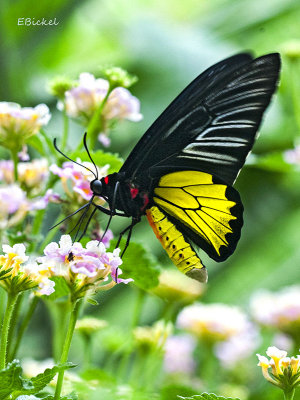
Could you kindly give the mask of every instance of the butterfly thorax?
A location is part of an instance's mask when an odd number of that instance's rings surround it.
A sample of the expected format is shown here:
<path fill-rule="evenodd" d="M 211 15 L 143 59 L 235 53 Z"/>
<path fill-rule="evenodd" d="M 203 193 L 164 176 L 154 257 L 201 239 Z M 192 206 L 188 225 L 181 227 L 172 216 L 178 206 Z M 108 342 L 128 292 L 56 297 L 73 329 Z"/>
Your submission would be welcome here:
<path fill-rule="evenodd" d="M 102 195 L 107 198 L 110 208 L 123 212 L 129 217 L 138 218 L 146 213 L 146 209 L 151 205 L 151 197 L 150 192 L 137 183 L 127 179 L 125 174 L 121 173 L 113 173 L 101 179 L 102 187 Z M 115 196 L 115 204 L 113 204 L 114 198 Z"/>

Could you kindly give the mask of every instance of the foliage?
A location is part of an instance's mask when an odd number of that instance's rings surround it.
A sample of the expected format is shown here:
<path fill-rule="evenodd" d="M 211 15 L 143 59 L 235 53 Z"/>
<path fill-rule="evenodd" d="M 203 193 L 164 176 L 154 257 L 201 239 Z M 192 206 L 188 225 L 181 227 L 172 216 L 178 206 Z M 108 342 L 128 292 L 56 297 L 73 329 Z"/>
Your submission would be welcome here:
<path fill-rule="evenodd" d="M 82 143 L 84 131 L 88 131 L 88 145 L 94 162 L 100 169 L 109 163 L 107 173 L 117 172 L 131 150 L 142 134 L 179 91 L 208 66 L 232 54 L 250 50 L 256 55 L 277 51 L 281 52 L 283 65 L 280 85 L 260 128 L 260 135 L 251 154 L 236 183 L 245 208 L 242 236 L 234 255 L 220 265 L 201 254 L 208 271 L 209 281 L 199 301 L 203 304 L 217 303 L 239 307 L 247 322 L 252 316 L 256 331 L 247 338 L 259 353 L 279 339 L 284 348 L 296 356 L 300 340 L 300 319 L 290 321 L 290 310 L 298 310 L 299 262 L 300 258 L 299 243 L 300 88 L 299 29 L 300 8 L 298 0 L 252 0 L 175 1 L 171 0 L 142 2 L 135 0 L 68 2 L 64 0 L 34 4 L 28 0 L 19 0 L 17 6 L 6 2 L 2 8 L 0 17 L 1 41 L 0 48 L 1 100 L 19 103 L 24 107 L 46 103 L 53 116 L 48 126 L 26 140 L 30 160 L 46 158 L 48 172 L 51 165 L 61 166 L 66 160 L 53 148 L 53 138 L 57 138 L 58 147 L 69 157 L 86 162 L 90 161 Z M 119 279 L 133 278 L 134 282 L 127 286 L 102 277 L 97 283 L 104 290 L 94 291 L 88 284 L 84 289 L 89 290 L 78 313 L 106 320 L 108 327 L 94 334 L 83 336 L 75 333 L 68 358 L 79 364 L 78 369 L 65 377 L 60 400 L 127 399 L 148 399 L 169 400 L 184 399 L 217 400 L 229 399 L 254 400 L 258 399 L 277 400 L 282 398 L 280 391 L 264 383 L 254 356 L 239 357 L 247 347 L 244 342 L 216 342 L 197 337 L 180 337 L 187 334 L 175 323 L 183 305 L 175 300 L 165 301 L 150 294 L 157 285 L 161 269 L 174 268 L 145 220 L 133 229 L 132 241 L 123 258 Z M 23 365 L 28 357 L 43 360 L 52 357 L 58 362 L 66 342 L 71 309 L 75 319 L 71 285 L 64 275 L 48 277 L 56 290 L 51 294 L 36 294 L 39 286 L 20 295 L 10 315 L 5 308 L 7 296 L 0 286 L 0 317 L 5 320 L 9 332 L 6 352 L 9 365 L 0 372 L 0 399 L 33 400 L 39 398 L 54 400 L 54 389 L 49 383 L 56 374 L 70 367 L 42 367 L 42 373 L 34 372 L 32 379 Z M 76 232 L 77 215 L 67 219 L 52 231 L 48 229 L 85 204 L 83 196 L 88 187 L 77 185 L 70 178 L 66 181 L 51 172 L 48 176 L 38 175 L 36 186 L 19 185 L 26 198 L 25 211 L 15 219 L 3 215 L 5 208 L 0 201 L 0 229 L 1 243 L 11 245 L 24 243 L 31 258 L 41 257 L 46 246 L 71 230 L 74 239 Z M 97 123 L 85 124 L 87 115 L 69 116 L 64 103 L 56 110 L 56 99 L 63 103 L 67 92 L 78 86 L 78 79 L 81 72 L 89 72 L 109 80 L 112 88 L 120 84 L 140 99 L 144 120 L 136 124 L 123 120 L 106 119 L 103 106 Z M 152 348 L 143 352 L 132 335 L 138 324 L 143 326 L 146 341 L 157 320 L 172 321 L 175 340 L 166 340 L 165 354 Z M 280 298 L 281 308 L 258 318 L 253 310 L 253 296 L 263 289 Z M 100 238 L 106 226 L 102 213 L 96 212 L 82 242 Z M 18 25 L 18 18 L 55 19 L 60 23 L 54 26 Z M 113 239 L 110 250 L 114 249 L 118 235 L 130 222 L 114 216 L 112 223 Z M 59 197 L 37 210 L 33 202 L 44 199 L 49 188 Z M 6 146 L 0 146 L 0 159 L 7 160 L 13 157 Z M 10 273 L 14 269 L 0 269 L 0 281 Z M 280 290 L 292 286 L 283 301 Z M 13 360 L 15 354 L 21 358 L 24 375 L 19 363 Z M 16 187 L 9 188 L 12 203 Z M 1 189 L 7 184 L 0 172 Z M 38 285 L 47 273 L 44 269 L 39 277 Z M 78 238 L 85 229 L 84 223 L 78 231 Z M 105 148 L 107 139 L 112 140 L 109 149 Z M 255 312 L 265 310 L 262 302 Z M 78 275 L 70 273 L 76 285 Z M 102 142 L 98 140 L 97 133 L 103 133 Z M 200 321 L 208 328 L 208 319 Z M 166 334 L 162 329 L 157 340 Z M 53 81 L 50 95 L 49 81 Z M 231 328 L 238 326 L 231 321 Z M 128 69 L 129 73 L 115 65 Z M 125 240 L 119 246 L 124 249 Z"/>

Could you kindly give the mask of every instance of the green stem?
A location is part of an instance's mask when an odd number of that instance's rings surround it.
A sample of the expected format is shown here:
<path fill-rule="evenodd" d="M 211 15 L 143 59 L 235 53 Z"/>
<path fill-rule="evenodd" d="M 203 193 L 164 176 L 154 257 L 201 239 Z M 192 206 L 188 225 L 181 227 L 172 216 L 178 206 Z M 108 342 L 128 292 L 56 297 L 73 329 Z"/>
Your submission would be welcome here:
<path fill-rule="evenodd" d="M 11 347 L 12 345 L 13 339 L 15 332 L 17 323 L 19 316 L 23 298 L 24 298 L 24 292 L 18 296 L 12 315 L 10 325 L 10 333 L 8 339 L 7 351 L 8 357 L 7 357 L 9 361 L 11 360 L 9 356 Z"/>
<path fill-rule="evenodd" d="M 15 149 L 11 149 L 11 154 L 14 166 L 14 178 L 15 182 L 18 182 L 18 161 L 19 163 L 18 155 L 18 151 Z"/>
<path fill-rule="evenodd" d="M 30 321 L 38 303 L 39 299 L 37 296 L 34 296 L 31 302 L 28 310 L 20 326 L 14 348 L 10 357 L 10 360 L 12 360 L 16 357 L 21 341 Z"/>
<path fill-rule="evenodd" d="M 290 390 L 292 391 L 284 391 L 284 399 L 287 400 L 293 400 L 295 392 L 295 389 Z"/>
<path fill-rule="evenodd" d="M 132 328 L 134 329 L 139 323 L 143 306 L 145 301 L 146 296 L 146 292 L 145 291 L 138 288 L 137 289 L 137 295 L 134 309 L 133 313 L 132 322 Z"/>
<path fill-rule="evenodd" d="M 50 152 L 54 157 L 56 161 L 60 156 L 59 154 L 55 149 L 52 140 L 48 137 L 47 133 L 42 129 L 40 129 L 40 133 L 44 140 L 47 145 L 48 148 Z"/>
<path fill-rule="evenodd" d="M 68 359 L 69 352 L 72 339 L 76 322 L 79 314 L 80 304 L 81 306 L 81 302 L 82 301 L 78 300 L 73 303 L 73 309 L 70 316 L 69 324 L 67 333 L 63 348 L 62 355 L 61 354 L 60 364 L 62 365 L 66 363 Z M 59 400 L 62 388 L 64 375 L 64 370 L 61 370 L 58 375 L 58 376 L 54 400 Z"/>
<path fill-rule="evenodd" d="M 52 347 L 53 357 L 56 363 L 59 361 L 62 351 L 63 345 L 65 341 L 66 333 L 66 321 L 65 316 L 69 313 L 70 309 L 70 305 L 69 301 L 58 301 L 54 304 L 50 301 L 46 303 L 50 313 L 52 322 L 52 328 L 53 332 L 52 337 L 53 338 Z"/>
<path fill-rule="evenodd" d="M 101 103 L 98 108 L 94 113 L 92 118 L 88 126 L 87 131 L 87 135 L 89 142 L 90 140 L 90 145 L 91 149 L 94 149 L 97 142 L 97 137 L 98 133 L 102 130 L 102 123 L 101 118 L 104 107 L 111 92 L 111 91 L 115 88 L 110 85 L 110 86 L 105 97 Z"/>
<path fill-rule="evenodd" d="M 67 115 L 65 111 L 63 111 L 63 132 L 62 139 L 61 150 L 64 151 L 67 145 L 68 138 L 69 124 L 69 120 Z"/>
<path fill-rule="evenodd" d="M 92 355 L 92 339 L 90 335 L 83 335 L 84 345 L 84 354 L 83 369 L 86 370 L 91 367 Z"/>
<path fill-rule="evenodd" d="M 7 349 L 8 341 L 8 337 L 10 326 L 11 319 L 12 315 L 19 293 L 9 293 L 8 291 L 7 304 L 3 320 L 1 336 L 0 353 L 0 370 L 4 369 L 6 367 Z"/>

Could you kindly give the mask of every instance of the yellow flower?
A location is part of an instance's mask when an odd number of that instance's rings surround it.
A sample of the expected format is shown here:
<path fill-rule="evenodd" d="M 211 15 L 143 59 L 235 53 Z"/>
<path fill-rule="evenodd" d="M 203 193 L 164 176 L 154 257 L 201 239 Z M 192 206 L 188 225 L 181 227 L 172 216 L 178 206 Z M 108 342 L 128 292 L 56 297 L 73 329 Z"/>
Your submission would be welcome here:
<path fill-rule="evenodd" d="M 167 323 L 163 321 L 158 321 L 152 326 L 138 327 L 134 329 L 133 333 L 135 340 L 137 344 L 140 349 L 145 351 L 158 350 L 163 350 L 165 344 L 168 337 L 172 332 L 172 324 L 169 322 Z"/>
<path fill-rule="evenodd" d="M 279 387 L 286 392 L 290 392 L 300 385 L 300 375 L 299 377 L 300 369 L 300 356 L 294 357 L 287 357 L 287 352 L 280 350 L 273 346 L 268 348 L 266 352 L 270 359 L 264 356 L 257 354 L 259 361 L 258 366 L 262 367 L 262 373 L 265 379 L 271 383 Z M 272 371 L 272 375 L 269 372 L 270 367 Z"/>
<path fill-rule="evenodd" d="M 205 285 L 195 280 L 189 278 L 181 273 L 175 269 L 167 269 L 162 272 L 159 277 L 159 285 L 151 290 L 151 292 L 158 296 L 167 301 L 174 302 L 179 302 L 183 304 L 187 304 L 191 303 L 195 300 L 202 295 L 205 289 Z"/>
<path fill-rule="evenodd" d="M 88 336 L 103 329 L 107 327 L 108 325 L 107 321 L 91 317 L 86 317 L 77 321 L 76 324 L 75 329 L 80 333 L 84 335 Z"/>
<path fill-rule="evenodd" d="M 0 143 L 10 149 L 17 149 L 21 147 L 27 139 L 33 135 L 37 134 L 42 126 L 47 124 L 51 117 L 48 107 L 44 104 L 40 104 L 34 108 L 26 107 L 22 108 L 18 103 L 0 102 Z"/>

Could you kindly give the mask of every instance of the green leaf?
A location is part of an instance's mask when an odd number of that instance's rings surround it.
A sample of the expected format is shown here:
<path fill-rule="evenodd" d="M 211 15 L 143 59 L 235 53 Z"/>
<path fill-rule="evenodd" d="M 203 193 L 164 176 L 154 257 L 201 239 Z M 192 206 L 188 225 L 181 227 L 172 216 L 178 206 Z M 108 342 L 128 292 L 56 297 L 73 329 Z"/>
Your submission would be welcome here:
<path fill-rule="evenodd" d="M 74 364 L 70 363 L 67 363 L 63 365 L 54 366 L 52 369 L 48 368 L 42 373 L 30 379 L 24 379 L 22 376 L 22 369 L 18 360 L 14 360 L 11 364 L 10 362 L 7 367 L 0 372 L 0 400 L 4 400 L 9 394 L 11 399 L 15 399 L 23 395 L 31 395 L 36 394 L 46 387 L 58 372 L 62 370 L 68 369 L 74 367 Z"/>
<path fill-rule="evenodd" d="M 160 269 L 156 260 L 153 255 L 144 248 L 141 244 L 131 242 L 123 257 L 123 262 L 121 266 L 122 272 L 121 278 L 132 278 L 135 284 L 142 289 L 147 290 L 154 287 L 158 285 L 159 279 Z M 125 240 L 122 240 L 120 246 L 121 250 L 125 245 Z M 116 244 L 115 239 L 112 243 L 112 248 L 114 248 Z"/>
<path fill-rule="evenodd" d="M 70 292 L 69 288 L 64 278 L 62 277 L 56 276 L 58 277 L 53 277 L 49 279 L 55 282 L 55 287 L 54 285 L 55 292 L 48 296 L 45 295 L 45 299 L 54 301 L 55 300 L 61 297 L 67 296 L 71 293 Z"/>
<path fill-rule="evenodd" d="M 239 400 L 238 398 L 234 398 L 228 397 L 218 396 L 212 393 L 203 393 L 200 395 L 195 395 L 191 397 L 186 397 L 178 396 L 179 399 L 191 400 L 195 399 L 196 400 Z"/>
<path fill-rule="evenodd" d="M 118 172 L 121 167 L 123 163 L 123 159 L 118 156 L 118 154 L 114 154 L 107 152 L 103 152 L 102 150 L 98 150 L 92 153 L 92 157 L 96 165 L 100 168 L 107 164 L 111 165 L 108 171 L 110 173 Z M 82 161 L 89 161 L 86 151 L 78 151 L 71 154 L 71 158 L 75 160 L 79 157 Z"/>
<path fill-rule="evenodd" d="M 46 152 L 45 148 L 44 143 L 41 138 L 37 135 L 31 136 L 27 143 L 31 146 L 36 150 L 39 151 L 37 152 L 43 156 L 46 156 Z"/>

